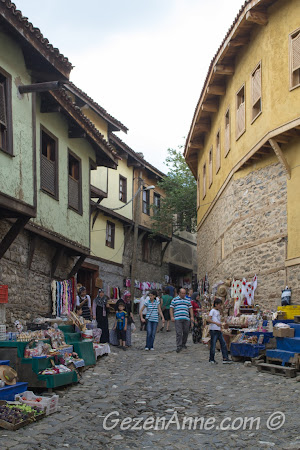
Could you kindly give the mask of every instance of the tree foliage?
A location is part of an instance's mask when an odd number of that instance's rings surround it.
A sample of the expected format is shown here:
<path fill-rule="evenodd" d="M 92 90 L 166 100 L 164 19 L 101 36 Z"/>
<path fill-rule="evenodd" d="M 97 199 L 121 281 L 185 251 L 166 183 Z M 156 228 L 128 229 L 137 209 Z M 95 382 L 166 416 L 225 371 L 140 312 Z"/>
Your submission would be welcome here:
<path fill-rule="evenodd" d="M 195 232 L 197 208 L 196 210 L 197 200 L 197 184 L 191 172 L 184 159 L 182 152 L 179 146 L 178 150 L 174 149 L 168 149 L 168 155 L 165 163 L 168 169 L 167 177 L 157 184 L 165 192 L 161 199 L 160 208 L 155 208 L 152 223 L 153 234 L 161 233 L 162 234 L 171 234 L 173 226 L 173 232 L 186 230 L 187 231 Z"/>

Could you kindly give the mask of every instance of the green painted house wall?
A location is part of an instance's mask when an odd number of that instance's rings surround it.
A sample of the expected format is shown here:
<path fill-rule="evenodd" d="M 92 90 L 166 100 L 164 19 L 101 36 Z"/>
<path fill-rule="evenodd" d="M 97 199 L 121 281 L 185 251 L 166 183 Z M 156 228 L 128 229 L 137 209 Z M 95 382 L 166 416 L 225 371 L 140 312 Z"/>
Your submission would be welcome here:
<path fill-rule="evenodd" d="M 68 139 L 68 124 L 66 119 L 61 113 L 40 113 L 40 97 L 37 96 L 36 120 L 37 160 L 37 217 L 31 221 L 49 230 L 53 231 L 85 247 L 90 246 L 90 179 L 90 159 L 95 161 L 95 151 L 87 140 L 79 138 L 73 139 Z M 40 173 L 41 149 L 41 125 L 54 135 L 58 140 L 58 201 L 41 190 Z M 81 159 L 82 189 L 82 215 L 68 208 L 68 149 Z"/>
<path fill-rule="evenodd" d="M 31 78 L 27 71 L 22 52 L 18 44 L 10 37 L 0 32 L 0 67 L 5 71 L 11 75 L 12 85 L 12 110 L 13 132 L 13 157 L 0 150 L 0 192 L 33 206 L 34 195 L 32 136 L 32 94 L 19 95 L 17 87 L 18 84 L 31 84 Z"/>

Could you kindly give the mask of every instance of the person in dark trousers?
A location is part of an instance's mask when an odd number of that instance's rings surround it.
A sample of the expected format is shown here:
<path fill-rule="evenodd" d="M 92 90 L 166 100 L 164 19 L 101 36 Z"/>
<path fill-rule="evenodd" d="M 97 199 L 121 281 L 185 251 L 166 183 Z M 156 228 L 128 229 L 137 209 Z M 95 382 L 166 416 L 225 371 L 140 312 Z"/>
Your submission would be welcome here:
<path fill-rule="evenodd" d="M 107 305 L 108 297 L 104 293 L 103 289 L 99 289 L 97 297 L 93 300 L 93 319 L 96 319 L 97 323 L 97 327 L 102 330 L 101 338 L 100 339 L 100 343 L 108 343 L 109 341 L 108 315 Z"/>
<path fill-rule="evenodd" d="M 118 308 L 116 312 L 116 319 L 115 324 L 113 329 L 117 331 L 117 337 L 119 341 L 119 347 L 126 351 L 126 335 L 127 325 L 128 315 L 126 311 L 125 310 L 125 304 L 122 300 L 118 305 Z"/>
<path fill-rule="evenodd" d="M 188 336 L 190 325 L 190 319 L 194 324 L 194 320 L 193 309 L 191 303 L 186 297 L 186 290 L 182 288 L 179 291 L 179 295 L 173 299 L 170 305 L 170 315 L 172 322 L 176 322 L 175 323 L 177 354 L 183 349 L 187 349 L 186 344 Z"/>
<path fill-rule="evenodd" d="M 206 321 L 210 324 L 210 333 L 211 341 L 209 362 L 212 364 L 218 364 L 215 360 L 215 351 L 217 339 L 220 342 L 223 359 L 223 363 L 226 364 L 233 363 L 228 357 L 228 353 L 227 348 L 221 329 L 221 323 L 220 310 L 222 306 L 222 300 L 218 299 L 215 299 L 213 308 L 210 312 L 209 316 Z"/>

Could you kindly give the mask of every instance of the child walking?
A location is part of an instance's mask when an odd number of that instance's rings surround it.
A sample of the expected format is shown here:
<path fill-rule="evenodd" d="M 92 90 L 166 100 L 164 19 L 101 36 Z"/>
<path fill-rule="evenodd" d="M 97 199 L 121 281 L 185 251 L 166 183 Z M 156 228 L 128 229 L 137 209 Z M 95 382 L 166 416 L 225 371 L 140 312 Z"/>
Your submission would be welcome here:
<path fill-rule="evenodd" d="M 210 355 L 209 362 L 212 364 L 218 364 L 215 360 L 215 350 L 217 339 L 220 342 L 223 359 L 223 364 L 228 364 L 233 362 L 228 358 L 228 353 L 226 344 L 223 336 L 221 330 L 221 323 L 220 310 L 223 302 L 219 299 L 215 299 L 213 309 L 210 311 L 209 318 L 207 318 L 207 322 L 210 323 L 210 334 L 211 338 Z"/>
<path fill-rule="evenodd" d="M 125 310 L 125 303 L 121 300 L 118 305 L 118 309 L 116 313 L 116 321 L 113 329 L 117 331 L 117 338 L 119 341 L 119 347 L 123 349 L 124 350 L 126 350 L 126 335 L 128 316 L 127 312 Z"/>

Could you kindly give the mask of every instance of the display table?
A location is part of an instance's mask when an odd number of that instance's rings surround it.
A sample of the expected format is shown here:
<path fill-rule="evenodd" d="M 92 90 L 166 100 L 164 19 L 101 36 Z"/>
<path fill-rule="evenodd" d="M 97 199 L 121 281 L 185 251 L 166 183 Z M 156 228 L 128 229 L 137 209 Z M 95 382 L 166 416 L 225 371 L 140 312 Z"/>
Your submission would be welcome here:
<path fill-rule="evenodd" d="M 18 380 L 21 382 L 27 382 L 30 388 L 51 388 L 65 385 L 78 381 L 76 371 L 52 375 L 39 375 L 39 372 L 52 366 L 51 361 L 54 357 L 52 356 L 45 358 L 24 358 L 24 350 L 28 343 L 29 342 L 13 341 L 0 341 L 0 359 L 9 359 L 11 367 L 17 371 L 18 375 Z M 43 342 L 50 343 L 46 338 Z"/>
<path fill-rule="evenodd" d="M 98 358 L 100 356 L 104 356 L 102 355 L 111 353 L 110 347 L 109 344 L 105 343 L 107 344 L 96 344 L 100 346 L 95 348 L 94 349 L 94 350 L 96 358 Z"/>
<path fill-rule="evenodd" d="M 265 350 L 265 345 L 254 344 L 244 343 L 232 343 L 230 349 L 231 355 L 237 357 L 245 357 L 254 358 L 256 357 Z"/>
<path fill-rule="evenodd" d="M 280 362 L 283 366 L 287 363 L 295 364 L 299 371 L 300 368 L 300 324 L 289 323 L 289 326 L 295 329 L 295 334 L 294 338 L 282 337 L 276 337 L 277 347 L 275 350 L 268 350 L 266 354 L 268 362 L 272 362 L 276 361 Z"/>

